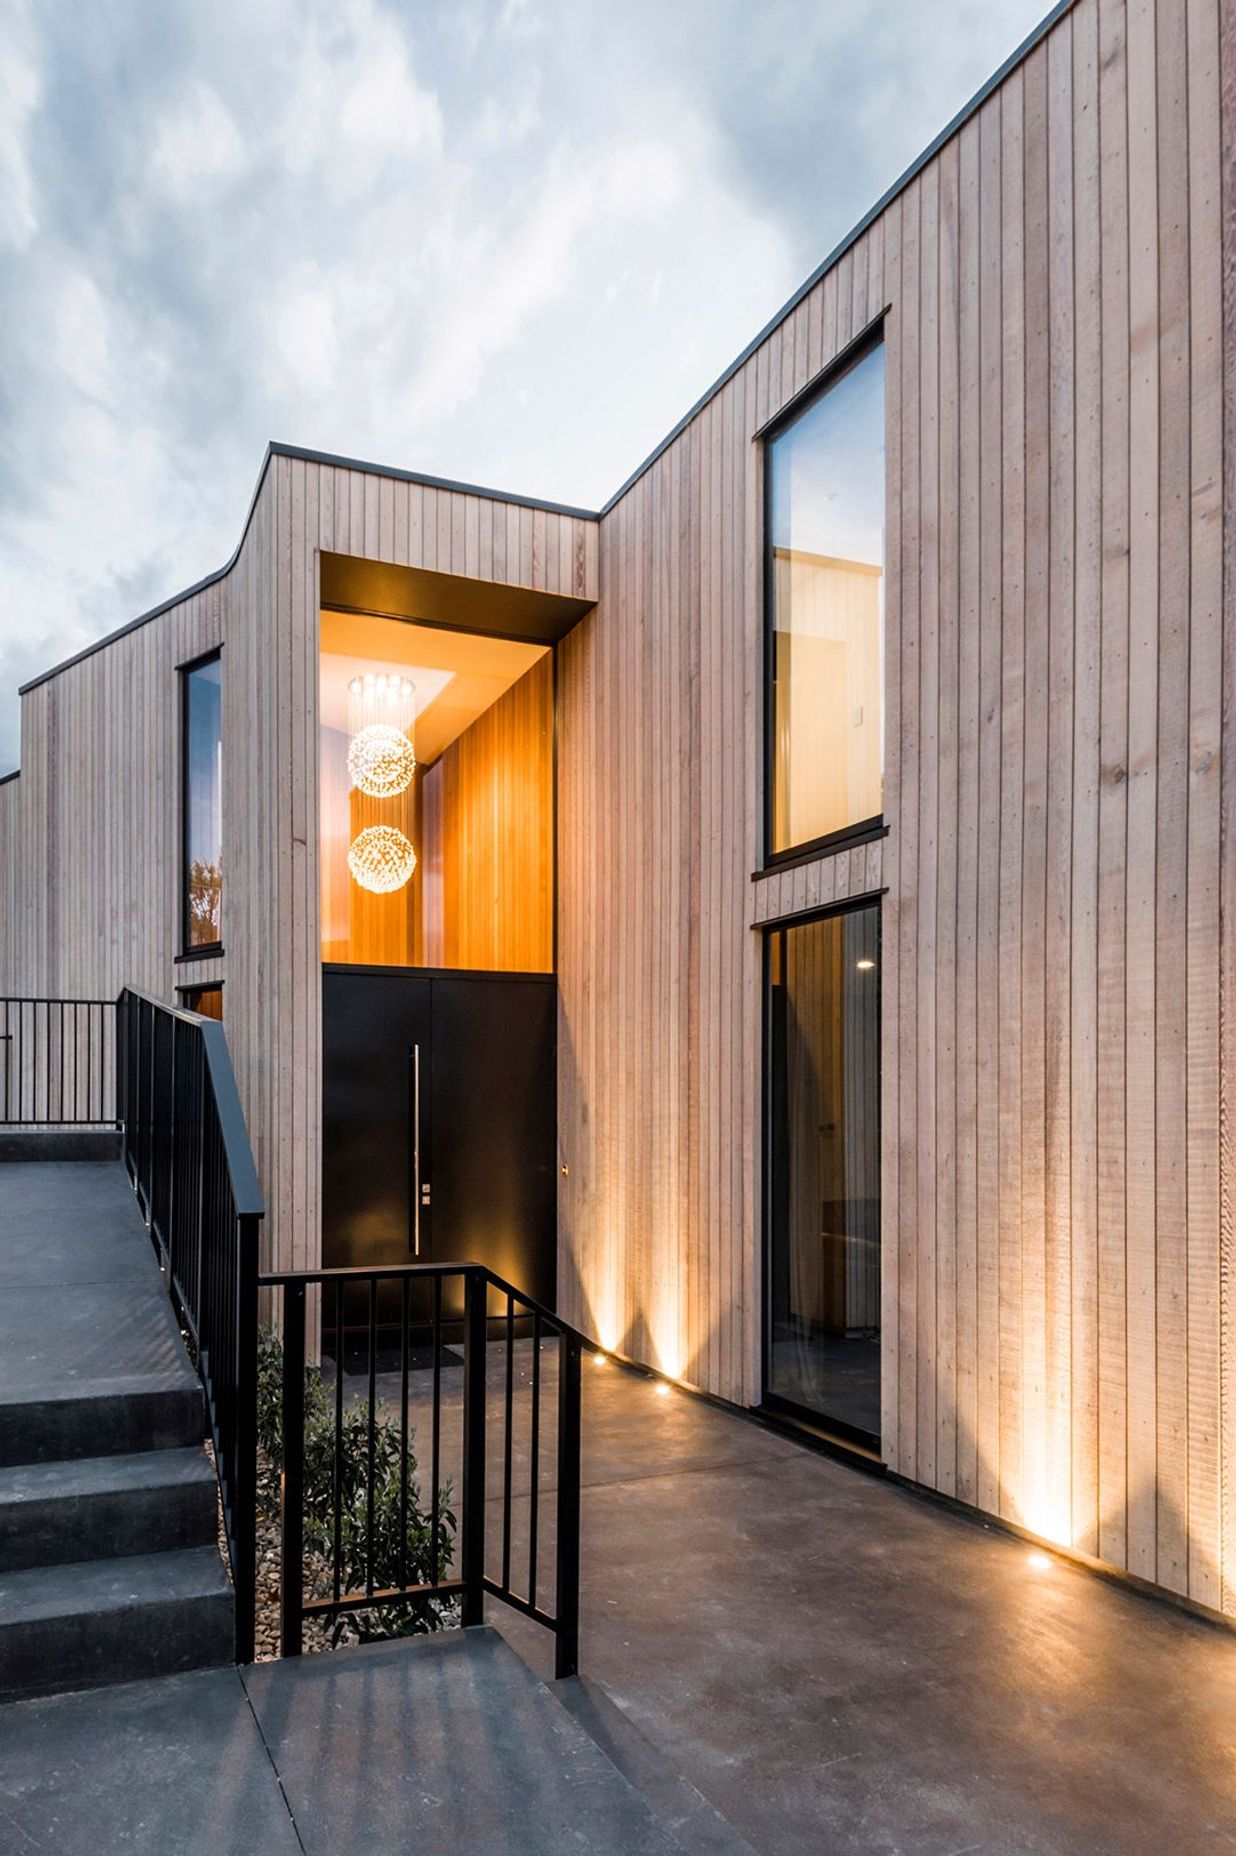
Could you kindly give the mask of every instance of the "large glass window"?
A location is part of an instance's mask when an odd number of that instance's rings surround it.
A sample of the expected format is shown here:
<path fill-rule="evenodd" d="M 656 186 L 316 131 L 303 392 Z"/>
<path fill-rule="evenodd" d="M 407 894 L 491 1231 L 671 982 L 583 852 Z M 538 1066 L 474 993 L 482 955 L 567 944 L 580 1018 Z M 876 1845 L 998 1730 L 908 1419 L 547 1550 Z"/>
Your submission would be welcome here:
<path fill-rule="evenodd" d="M 770 1397 L 862 1441 L 875 1442 L 880 1429 L 880 1185 L 879 1094 L 880 1052 L 880 917 L 877 903 L 770 932 L 768 952 L 768 1093 L 769 1247 L 766 1388 Z"/>
<path fill-rule="evenodd" d="M 553 654 L 542 645 L 372 615 L 323 610 L 321 617 L 320 699 L 321 941 L 324 962 L 498 971 L 552 972 L 554 919 Z"/>
<path fill-rule="evenodd" d="M 768 850 L 773 857 L 878 819 L 883 805 L 883 623 L 885 482 L 884 355 L 882 342 L 869 349 L 767 442 L 769 553 L 770 701 Z"/>
<path fill-rule="evenodd" d="M 222 793 L 221 658 L 218 653 L 182 671 L 183 735 L 183 943 L 186 950 L 221 944 L 222 838 Z"/>

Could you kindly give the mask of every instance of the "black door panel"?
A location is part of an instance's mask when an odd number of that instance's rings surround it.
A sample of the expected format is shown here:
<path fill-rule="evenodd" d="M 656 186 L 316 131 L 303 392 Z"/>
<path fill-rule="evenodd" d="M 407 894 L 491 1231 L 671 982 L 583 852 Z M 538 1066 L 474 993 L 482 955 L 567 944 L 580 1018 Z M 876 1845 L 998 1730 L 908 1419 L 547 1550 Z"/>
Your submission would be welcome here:
<path fill-rule="evenodd" d="M 525 1292 L 553 1306 L 556 1280 L 556 984 L 551 976 L 448 974 L 328 966 L 323 973 L 323 1261 L 327 1267 L 378 1265 L 414 1261 L 483 1261 Z"/>

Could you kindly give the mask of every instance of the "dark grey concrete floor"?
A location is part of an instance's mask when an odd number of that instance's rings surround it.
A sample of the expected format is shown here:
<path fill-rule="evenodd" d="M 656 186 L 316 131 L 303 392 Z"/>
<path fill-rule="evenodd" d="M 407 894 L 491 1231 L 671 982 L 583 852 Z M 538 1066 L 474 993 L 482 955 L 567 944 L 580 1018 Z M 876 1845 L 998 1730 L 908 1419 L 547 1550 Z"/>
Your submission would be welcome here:
<path fill-rule="evenodd" d="M 1236 1851 L 1236 1635 L 1101 1579 L 892 1484 L 811 1452 L 680 1392 L 659 1395 L 653 1383 L 611 1365 L 586 1369 L 582 1667 L 666 1758 L 761 1852 L 907 1856 L 1139 1856 Z M 492 1602 L 488 1615 L 534 1667 L 548 1668 L 546 1634 Z"/>
<path fill-rule="evenodd" d="M 1015 1856 L 1138 1856 L 1175 1844 L 1187 1852 L 1236 1851 L 1236 1634 L 1114 1585 L 922 1497 L 617 1366 L 586 1361 L 582 1667 L 654 1746 L 760 1851 Z M 515 1343 L 512 1567 L 526 1590 L 530 1344 Z M 541 1358 L 545 1438 L 540 1464 L 539 1596 L 553 1601 L 555 1349 L 551 1342 Z M 489 1346 L 487 1571 L 499 1571 L 504 1349 Z M 553 1648 L 546 1633 L 492 1600 L 486 1615 L 536 1670 L 549 1674 Z M 442 1464 L 457 1486 L 461 1374 L 443 1373 Z M 412 1374 L 409 1403 L 425 1461 L 428 1374 Z M 379 1395 L 398 1405 L 398 1378 L 379 1376 Z"/>
<path fill-rule="evenodd" d="M 612 1365 L 586 1365 L 582 1669 L 656 1754 L 764 1856 L 837 1851 L 845 1856 L 1199 1856 L 1236 1849 L 1236 1636 L 1078 1570 L 924 1499 Z M 453 1809 L 475 1850 L 662 1849 L 634 1801 L 570 1739 L 572 1693 L 556 1711 L 507 1664 L 494 1681 L 495 1713 L 466 1662 L 424 1681 L 436 1700 L 408 1686 L 430 1666 L 414 1645 L 255 1671 L 248 1696 L 234 1672 L 211 1672 L 0 1709 L 0 1850 L 51 1847 L 63 1852 L 326 1849 L 354 1817 L 368 1850 L 426 1848 Z M 92 1169 L 95 1214 L 86 1230 L 72 1208 L 83 1169 L 12 1169 L 0 1207 L 0 1351 L 13 1395 L 54 1368 L 95 1387 L 113 1376 L 165 1371 L 176 1349 L 152 1256 L 132 1239 L 132 1199 L 118 1167 Z M 467 1765 L 467 1745 L 478 1745 L 506 1795 L 542 1796 L 562 1840 L 518 1842 L 521 1822 L 462 1794 L 482 1768 Z M 528 1537 L 527 1345 L 516 1355 L 514 1566 Z M 30 1355 L 31 1316 L 68 1285 L 92 1316 L 48 1337 L 49 1353 Z M 552 1648 L 541 1630 L 491 1600 L 488 1616 L 533 1671 L 547 1671 Z M 587 1817 L 591 1844 L 574 1833 L 589 1771 L 623 1827 L 601 1843 L 603 1816 Z M 678 1812 L 675 1847 L 700 1852 L 723 1845 L 715 1821 Z M 550 1575 L 554 1465 L 540 1461 L 542 1577 Z M 310 1824 L 319 1810 L 326 1835 L 296 1839 L 271 1754 Z M 457 1373 L 443 1420 L 443 1474 L 457 1475 Z M 122 1316 L 140 1302 L 160 1315 L 167 1346 Z M 489 1488 L 501 1487 L 501 1427 L 490 1425 Z M 556 1360 L 543 1355 L 546 1419 L 551 1437 Z M 505 1709 L 525 1737 L 498 1745 L 495 1722 Z M 412 1389 L 422 1448 L 428 1437 L 422 1375 Z M 489 1378 L 502 1382 L 502 1348 L 490 1348 Z M 489 1532 L 490 1570 L 497 1543 L 495 1503 Z"/>
<path fill-rule="evenodd" d="M 0 1711 L 0 1849 L 88 1856 L 123 1850 L 137 1856 L 404 1856 L 613 1856 L 618 1851 L 650 1856 L 751 1856 L 697 1795 L 629 1777 L 592 1732 L 493 1631 L 469 1631 L 390 1646 L 376 1645 L 244 1670 L 206 1671 L 105 1690 L 14 1704 Z"/>

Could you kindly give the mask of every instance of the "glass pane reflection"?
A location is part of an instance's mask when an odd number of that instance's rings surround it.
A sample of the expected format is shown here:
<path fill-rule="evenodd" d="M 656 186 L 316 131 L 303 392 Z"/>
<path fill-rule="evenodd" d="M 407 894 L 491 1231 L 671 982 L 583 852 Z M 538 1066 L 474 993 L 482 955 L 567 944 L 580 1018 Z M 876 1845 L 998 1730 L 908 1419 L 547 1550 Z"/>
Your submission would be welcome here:
<path fill-rule="evenodd" d="M 767 1368 L 769 1393 L 864 1438 L 878 1439 L 880 1424 L 880 1171 L 879 1124 L 880 920 L 878 904 L 776 931 L 769 937 L 770 1330 Z"/>

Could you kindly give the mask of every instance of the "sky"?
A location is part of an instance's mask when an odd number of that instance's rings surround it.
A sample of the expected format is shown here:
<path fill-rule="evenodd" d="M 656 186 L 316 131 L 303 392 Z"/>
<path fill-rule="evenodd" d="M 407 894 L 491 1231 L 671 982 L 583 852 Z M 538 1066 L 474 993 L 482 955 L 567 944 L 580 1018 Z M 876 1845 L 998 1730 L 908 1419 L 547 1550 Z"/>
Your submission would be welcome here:
<path fill-rule="evenodd" d="M 222 565 L 235 547 L 267 441 L 272 439 L 592 508 L 606 499 L 832 248 L 1036 24 L 1047 0 L 250 0 L 0 0 L 0 773 L 19 762 L 18 684 Z"/>

